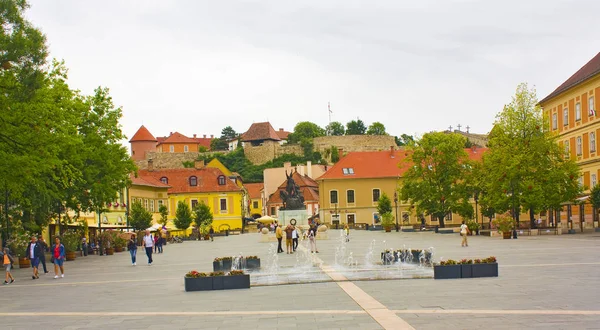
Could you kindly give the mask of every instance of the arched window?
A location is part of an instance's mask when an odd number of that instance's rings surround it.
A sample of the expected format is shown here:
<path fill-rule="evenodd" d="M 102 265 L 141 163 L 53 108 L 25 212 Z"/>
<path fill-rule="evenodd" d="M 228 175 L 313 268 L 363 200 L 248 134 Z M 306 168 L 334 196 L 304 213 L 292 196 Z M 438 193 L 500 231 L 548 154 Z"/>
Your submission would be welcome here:
<path fill-rule="evenodd" d="M 222 176 L 222 175 L 218 177 L 218 184 L 220 185 L 224 185 L 226 184 L 226 180 L 225 182 L 226 179 L 225 176 Z"/>
<path fill-rule="evenodd" d="M 163 184 L 168 184 L 168 178 L 166 177 L 161 177 L 160 180 Z"/>
<path fill-rule="evenodd" d="M 197 178 L 196 176 L 192 176 L 189 178 L 189 182 L 190 186 L 197 186 Z"/>

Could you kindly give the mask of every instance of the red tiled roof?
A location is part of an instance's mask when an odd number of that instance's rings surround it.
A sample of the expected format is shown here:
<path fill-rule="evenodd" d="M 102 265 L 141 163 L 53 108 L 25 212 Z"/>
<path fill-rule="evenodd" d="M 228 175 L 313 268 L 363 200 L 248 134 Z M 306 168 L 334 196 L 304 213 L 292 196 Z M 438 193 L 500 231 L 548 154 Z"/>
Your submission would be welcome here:
<path fill-rule="evenodd" d="M 247 132 L 243 133 L 241 137 L 241 141 L 246 142 L 254 141 L 259 140 L 269 140 L 280 141 L 281 139 L 273 128 L 269 122 L 263 122 L 259 123 L 253 123 Z"/>
<path fill-rule="evenodd" d="M 249 196 L 250 199 L 260 199 L 261 197 L 261 191 L 264 187 L 264 183 L 248 183 L 243 186 L 247 189 Z"/>
<path fill-rule="evenodd" d="M 224 174 L 217 168 L 205 167 L 201 169 L 190 168 L 176 169 L 167 169 L 150 171 L 146 170 L 139 170 L 139 176 L 144 177 L 151 177 L 159 181 L 163 177 L 167 177 L 169 188 L 168 193 L 212 192 L 232 192 L 241 190 L 242 189 L 226 177 L 225 181 L 225 185 L 218 185 L 218 177 Z M 197 179 L 197 186 L 189 186 L 189 178 L 196 175 Z"/>
<path fill-rule="evenodd" d="M 191 144 L 197 144 L 205 147 L 210 149 L 211 138 L 201 138 L 195 137 L 191 138 L 184 135 L 178 132 L 176 132 L 167 137 L 157 137 L 158 145 L 163 144 L 182 144 L 186 143 Z"/>
<path fill-rule="evenodd" d="M 562 84 L 551 93 L 538 103 L 543 103 L 549 100 L 567 90 L 587 80 L 600 73 L 600 51 L 599 53 Z"/>
<path fill-rule="evenodd" d="M 297 171 L 293 171 L 292 173 L 292 177 L 296 184 L 300 187 L 314 187 L 318 188 L 318 184 L 316 181 L 309 177 L 305 175 L 304 176 L 300 175 Z M 287 184 L 287 180 L 284 180 L 281 185 L 277 188 L 280 188 L 285 189 Z"/>
<path fill-rule="evenodd" d="M 304 197 L 305 202 L 318 202 L 319 200 L 319 195 L 318 191 L 314 188 L 310 187 L 301 187 L 300 190 L 302 192 L 302 196 Z M 280 191 L 285 190 L 284 188 L 279 188 L 275 193 L 271 194 L 267 203 L 268 204 L 283 204 L 283 202 L 280 196 Z"/>
<path fill-rule="evenodd" d="M 389 151 L 359 152 L 351 152 L 343 157 L 325 173 L 316 180 L 335 179 L 379 178 L 392 177 L 399 177 L 403 175 L 410 166 L 404 161 L 408 155 L 407 151 L 401 150 L 395 150 L 393 153 Z M 481 160 L 483 154 L 488 148 L 469 148 L 464 150 L 468 153 L 470 159 L 478 161 Z M 343 174 L 343 168 L 351 168 L 355 174 Z"/>
<path fill-rule="evenodd" d="M 281 140 L 287 140 L 289 135 L 291 132 L 286 131 L 282 129 L 279 130 L 275 132 Z"/>
<path fill-rule="evenodd" d="M 143 141 L 157 141 L 157 140 L 149 131 L 146 127 L 142 125 L 134 135 L 131 139 L 130 142 Z"/>
<path fill-rule="evenodd" d="M 161 182 L 161 181 L 154 178 L 150 176 L 145 176 L 143 177 L 138 175 L 138 177 L 133 176 L 135 175 L 130 175 L 131 180 L 133 185 L 144 186 L 154 187 L 161 188 L 170 188 L 170 186 Z"/>

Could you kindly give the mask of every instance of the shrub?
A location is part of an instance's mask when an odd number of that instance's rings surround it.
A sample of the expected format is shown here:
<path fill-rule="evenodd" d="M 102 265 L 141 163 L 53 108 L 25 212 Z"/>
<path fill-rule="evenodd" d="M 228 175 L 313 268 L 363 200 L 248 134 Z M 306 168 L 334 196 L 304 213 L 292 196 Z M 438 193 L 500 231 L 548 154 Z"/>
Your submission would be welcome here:
<path fill-rule="evenodd" d="M 482 263 L 496 263 L 497 261 L 496 257 L 492 256 L 489 257 L 482 260 Z"/>
<path fill-rule="evenodd" d="M 244 274 L 243 270 L 234 270 L 230 271 L 227 275 L 229 276 L 233 276 L 244 275 Z"/>
<path fill-rule="evenodd" d="M 458 264 L 473 264 L 473 260 L 471 259 L 463 259 L 459 261 Z"/>
<path fill-rule="evenodd" d="M 260 259 L 256 256 L 246 256 L 245 259 Z"/>
<path fill-rule="evenodd" d="M 185 277 L 190 278 L 194 278 L 207 277 L 207 274 L 203 272 L 199 272 L 195 270 L 188 272 Z"/>
<path fill-rule="evenodd" d="M 216 272 L 212 272 L 208 275 L 212 277 L 219 276 L 223 276 L 226 274 L 222 271 L 218 271 Z"/>
<path fill-rule="evenodd" d="M 455 265 L 458 263 L 455 260 L 449 259 L 445 261 L 441 261 L 440 264 L 442 266 L 451 265 Z"/>
<path fill-rule="evenodd" d="M 73 252 L 77 251 L 78 247 L 79 247 L 81 239 L 81 237 L 79 233 L 73 230 L 67 230 L 62 236 L 61 243 L 64 245 L 66 252 Z"/>

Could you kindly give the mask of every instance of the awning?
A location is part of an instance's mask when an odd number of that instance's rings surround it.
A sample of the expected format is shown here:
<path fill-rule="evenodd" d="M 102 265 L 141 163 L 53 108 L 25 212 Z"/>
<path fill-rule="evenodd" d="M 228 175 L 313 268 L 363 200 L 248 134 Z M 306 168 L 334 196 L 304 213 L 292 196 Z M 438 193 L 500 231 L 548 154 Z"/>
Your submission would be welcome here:
<path fill-rule="evenodd" d="M 255 221 L 263 223 L 272 223 L 276 221 L 277 221 L 277 219 L 269 216 L 264 216 L 254 220 Z"/>
<path fill-rule="evenodd" d="M 585 201 L 589 199 L 590 195 L 586 195 L 588 196 L 583 196 L 576 199 L 578 201 Z"/>

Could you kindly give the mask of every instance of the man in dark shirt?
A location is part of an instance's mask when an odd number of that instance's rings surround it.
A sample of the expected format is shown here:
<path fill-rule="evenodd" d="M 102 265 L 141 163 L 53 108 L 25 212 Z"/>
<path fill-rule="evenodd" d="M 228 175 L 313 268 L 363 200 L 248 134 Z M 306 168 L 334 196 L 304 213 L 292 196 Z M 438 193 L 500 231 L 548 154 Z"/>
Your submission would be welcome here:
<path fill-rule="evenodd" d="M 40 261 L 43 267 L 44 273 L 46 274 L 48 273 L 46 265 L 45 254 L 45 253 L 48 249 L 48 245 L 47 244 L 44 240 L 42 235 L 39 235 L 38 238 L 38 243 L 40 246 L 41 252 L 39 257 L 40 259 Z"/>

